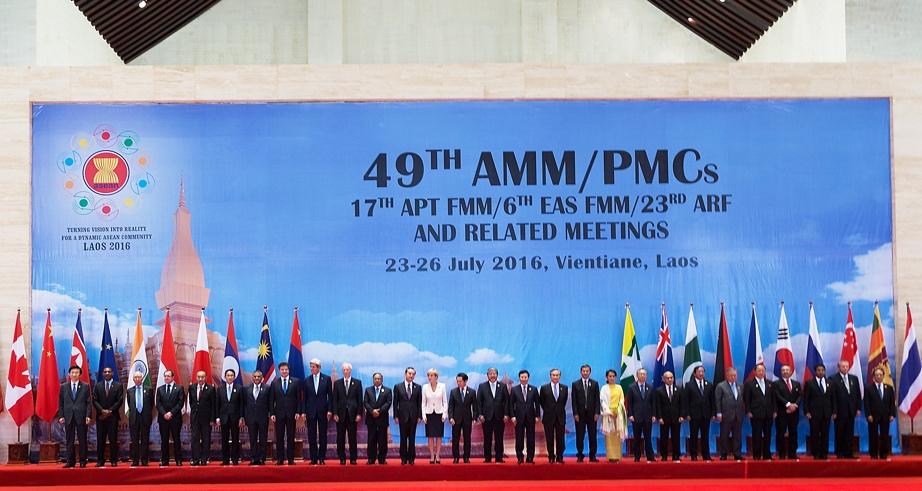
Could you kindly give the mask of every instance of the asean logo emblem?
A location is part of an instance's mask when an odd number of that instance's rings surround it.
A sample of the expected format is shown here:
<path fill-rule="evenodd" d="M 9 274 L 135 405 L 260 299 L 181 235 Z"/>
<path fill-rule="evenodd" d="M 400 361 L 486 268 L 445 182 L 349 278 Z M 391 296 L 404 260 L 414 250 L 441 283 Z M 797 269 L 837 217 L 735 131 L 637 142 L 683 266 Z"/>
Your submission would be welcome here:
<path fill-rule="evenodd" d="M 110 150 L 102 150 L 93 154 L 86 160 L 83 170 L 83 178 L 88 189 L 97 194 L 107 196 L 117 193 L 124 188 L 129 181 L 129 167 L 125 158 L 120 154 Z"/>

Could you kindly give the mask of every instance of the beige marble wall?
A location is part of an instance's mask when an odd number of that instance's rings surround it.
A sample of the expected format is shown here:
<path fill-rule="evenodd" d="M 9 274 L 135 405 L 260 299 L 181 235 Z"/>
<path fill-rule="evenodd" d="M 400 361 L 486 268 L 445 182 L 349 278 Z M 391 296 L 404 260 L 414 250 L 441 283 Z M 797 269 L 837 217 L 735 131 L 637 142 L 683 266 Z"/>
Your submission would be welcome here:
<path fill-rule="evenodd" d="M 583 98 L 664 98 L 835 97 L 878 96 L 891 98 L 893 127 L 894 275 L 897 311 L 896 338 L 901 340 L 905 321 L 904 302 L 922 302 L 922 82 L 922 64 L 825 64 L 539 65 L 498 64 L 452 65 L 314 65 L 37 67 L 0 67 L 0 179 L 7 191 L 0 194 L 0 347 L 0 384 L 5 385 L 16 308 L 23 308 L 23 326 L 30 326 L 30 105 L 32 101 L 210 101 L 289 100 Z M 16 430 L 6 412 L 0 415 L 0 462 L 6 458 L 6 443 L 16 439 Z M 869 192 L 856 183 L 855 200 Z M 922 430 L 922 417 L 914 426 Z"/>

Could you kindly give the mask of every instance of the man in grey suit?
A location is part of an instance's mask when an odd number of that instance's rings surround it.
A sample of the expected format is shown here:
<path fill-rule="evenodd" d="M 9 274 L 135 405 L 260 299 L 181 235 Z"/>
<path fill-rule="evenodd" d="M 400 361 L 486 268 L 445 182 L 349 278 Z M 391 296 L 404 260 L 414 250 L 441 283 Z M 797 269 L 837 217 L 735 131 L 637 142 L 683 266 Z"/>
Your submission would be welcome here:
<path fill-rule="evenodd" d="M 721 451 L 720 460 L 726 460 L 728 453 L 732 450 L 734 457 L 737 461 L 742 461 L 741 446 L 741 433 L 742 423 L 745 412 L 742 387 L 737 383 L 737 372 L 735 368 L 729 367 L 726 372 L 726 379 L 718 384 L 715 390 L 715 397 L 716 417 L 720 424 L 720 431 L 719 435 Z"/>
<path fill-rule="evenodd" d="M 80 381 L 82 369 L 77 365 L 69 367 L 69 380 L 60 386 L 59 397 L 58 422 L 65 427 L 67 463 L 63 467 L 68 468 L 75 467 L 76 459 L 74 439 L 78 440 L 80 467 L 86 467 L 87 453 L 87 427 L 90 421 L 90 412 L 91 402 L 89 385 Z"/>
<path fill-rule="evenodd" d="M 634 461 L 639 463 L 641 455 L 641 439 L 643 444 L 645 457 L 648 462 L 654 462 L 654 453 L 652 443 L 652 424 L 655 420 L 655 393 L 652 386 L 647 383 L 647 369 L 640 368 L 635 372 L 636 381 L 628 389 L 626 396 L 627 415 L 633 429 Z"/>

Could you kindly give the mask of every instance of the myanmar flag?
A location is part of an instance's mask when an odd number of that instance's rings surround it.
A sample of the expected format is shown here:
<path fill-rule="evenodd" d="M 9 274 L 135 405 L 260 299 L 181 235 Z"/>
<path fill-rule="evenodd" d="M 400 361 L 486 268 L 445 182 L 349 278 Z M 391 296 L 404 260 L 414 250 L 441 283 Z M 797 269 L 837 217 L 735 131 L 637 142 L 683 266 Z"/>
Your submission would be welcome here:
<path fill-rule="evenodd" d="M 635 382 L 635 372 L 642 367 L 634 326 L 629 305 L 626 305 L 626 314 L 624 328 L 624 333 L 622 347 L 622 355 L 620 384 L 626 393 L 631 384 Z"/>

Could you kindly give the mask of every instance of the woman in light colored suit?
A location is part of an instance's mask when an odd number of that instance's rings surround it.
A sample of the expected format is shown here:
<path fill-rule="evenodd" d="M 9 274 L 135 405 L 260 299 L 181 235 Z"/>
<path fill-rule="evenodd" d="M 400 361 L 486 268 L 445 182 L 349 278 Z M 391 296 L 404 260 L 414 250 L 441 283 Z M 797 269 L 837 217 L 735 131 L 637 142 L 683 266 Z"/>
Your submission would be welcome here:
<path fill-rule="evenodd" d="M 430 455 L 430 463 L 440 463 L 440 453 L 441 445 L 444 434 L 444 423 L 447 417 L 447 392 L 445 384 L 438 382 L 439 372 L 431 367 L 427 372 L 428 384 L 423 385 L 422 394 L 422 411 L 425 416 L 425 425 Z"/>
<path fill-rule="evenodd" d="M 626 435 L 624 396 L 622 388 L 617 382 L 617 373 L 613 370 L 607 370 L 606 375 L 606 383 L 601 388 L 600 393 L 602 420 L 602 431 L 605 436 L 606 456 L 609 462 L 620 462 L 622 455 L 622 443 Z"/>

